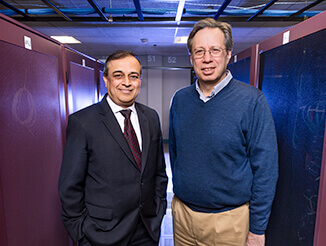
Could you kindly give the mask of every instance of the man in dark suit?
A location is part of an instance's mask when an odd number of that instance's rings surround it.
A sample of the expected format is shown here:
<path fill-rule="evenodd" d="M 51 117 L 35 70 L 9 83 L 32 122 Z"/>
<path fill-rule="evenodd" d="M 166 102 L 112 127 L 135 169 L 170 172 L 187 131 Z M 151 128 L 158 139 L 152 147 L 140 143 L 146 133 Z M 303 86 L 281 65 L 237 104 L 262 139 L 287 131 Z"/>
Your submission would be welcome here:
<path fill-rule="evenodd" d="M 79 111 L 69 116 L 66 142 L 59 181 L 59 192 L 62 204 L 62 220 L 72 240 L 80 245 L 102 245 L 158 245 L 161 222 L 166 210 L 166 192 L 167 180 L 162 142 L 162 137 L 158 114 L 152 109 L 146 106 L 135 102 L 141 83 L 141 65 L 139 59 L 130 51 L 117 51 L 109 56 L 106 61 L 103 77 L 108 91 L 101 102 Z"/>

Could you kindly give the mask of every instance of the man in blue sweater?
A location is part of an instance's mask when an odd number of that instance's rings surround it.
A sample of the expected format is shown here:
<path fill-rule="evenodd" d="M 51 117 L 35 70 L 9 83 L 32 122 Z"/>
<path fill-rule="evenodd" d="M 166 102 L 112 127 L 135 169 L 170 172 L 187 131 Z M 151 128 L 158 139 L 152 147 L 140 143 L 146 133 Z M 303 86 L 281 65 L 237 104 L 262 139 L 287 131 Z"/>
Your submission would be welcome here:
<path fill-rule="evenodd" d="M 172 203 L 174 238 L 175 246 L 184 245 L 232 245 L 261 246 L 265 244 L 265 232 L 268 222 L 278 176 L 278 162 L 277 145 L 274 125 L 270 109 L 262 92 L 254 87 L 235 80 L 227 69 L 233 46 L 231 28 L 229 24 L 209 18 L 200 21 L 195 25 L 188 39 L 188 48 L 191 62 L 198 78 L 195 84 L 180 90 L 176 93 L 172 101 L 170 112 L 169 148 L 173 178 L 174 197 Z"/>

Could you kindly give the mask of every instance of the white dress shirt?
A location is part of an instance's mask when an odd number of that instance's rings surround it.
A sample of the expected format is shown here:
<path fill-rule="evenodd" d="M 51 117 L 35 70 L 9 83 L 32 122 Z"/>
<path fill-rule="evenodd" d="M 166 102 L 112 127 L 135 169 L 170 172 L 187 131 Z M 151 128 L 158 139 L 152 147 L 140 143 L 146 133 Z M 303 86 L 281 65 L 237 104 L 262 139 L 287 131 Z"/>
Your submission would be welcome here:
<path fill-rule="evenodd" d="M 124 108 L 120 106 L 113 102 L 109 95 L 106 98 L 108 103 L 116 118 L 121 128 L 122 132 L 124 132 L 124 121 L 125 117 L 120 113 L 121 110 L 130 109 L 131 111 L 130 119 L 136 134 L 139 144 L 140 149 L 142 152 L 142 142 L 140 126 L 137 113 L 135 106 L 135 104 L 133 104 L 129 107 L 128 108 Z"/>
<path fill-rule="evenodd" d="M 224 79 L 215 86 L 210 96 L 205 97 L 203 93 L 199 87 L 198 80 L 196 80 L 196 89 L 199 94 L 200 99 L 206 103 L 208 101 L 221 91 L 231 80 L 233 77 L 230 71 L 228 70 L 226 71 L 227 75 Z"/>

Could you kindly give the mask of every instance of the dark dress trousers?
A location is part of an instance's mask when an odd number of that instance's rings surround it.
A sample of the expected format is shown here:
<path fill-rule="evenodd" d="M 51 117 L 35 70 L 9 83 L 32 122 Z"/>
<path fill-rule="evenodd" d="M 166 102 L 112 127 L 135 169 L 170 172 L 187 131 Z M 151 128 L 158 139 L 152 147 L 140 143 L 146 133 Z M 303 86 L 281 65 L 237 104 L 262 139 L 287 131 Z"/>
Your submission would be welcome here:
<path fill-rule="evenodd" d="M 101 102 L 79 111 L 69 116 L 67 131 L 67 137 L 59 181 L 59 193 L 62 204 L 62 220 L 69 234 L 74 242 L 85 239 L 92 245 L 127 245 L 129 239 L 136 227 L 138 219 L 142 220 L 150 235 L 155 241 L 159 240 L 161 222 L 166 210 L 166 194 L 167 178 L 165 170 L 165 163 L 163 150 L 161 129 L 158 114 L 152 109 L 139 103 L 135 103 L 140 125 L 142 138 L 142 154 L 141 171 L 137 166 L 127 142 L 113 113 L 107 102 L 106 94 Z"/>

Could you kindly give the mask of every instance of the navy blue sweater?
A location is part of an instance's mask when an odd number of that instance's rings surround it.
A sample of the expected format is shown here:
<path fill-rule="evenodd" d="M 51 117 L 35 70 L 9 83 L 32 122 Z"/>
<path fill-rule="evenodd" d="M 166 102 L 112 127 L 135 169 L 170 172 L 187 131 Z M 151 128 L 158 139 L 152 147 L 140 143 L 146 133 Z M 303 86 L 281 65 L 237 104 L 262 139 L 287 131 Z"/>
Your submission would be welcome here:
<path fill-rule="evenodd" d="M 200 99 L 194 84 L 178 91 L 173 98 L 170 111 L 169 149 L 173 176 L 173 188 L 175 195 L 188 205 L 191 209 L 201 212 L 219 212 L 234 208 L 250 201 L 250 231 L 257 234 L 263 234 L 266 229 L 273 199 L 278 175 L 278 162 L 277 145 L 274 124 L 270 109 L 264 96 L 260 90 L 236 80 L 232 79 L 227 86 L 211 99 L 205 103 Z"/>

